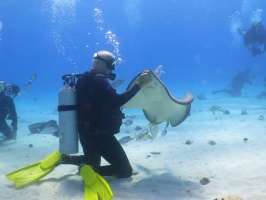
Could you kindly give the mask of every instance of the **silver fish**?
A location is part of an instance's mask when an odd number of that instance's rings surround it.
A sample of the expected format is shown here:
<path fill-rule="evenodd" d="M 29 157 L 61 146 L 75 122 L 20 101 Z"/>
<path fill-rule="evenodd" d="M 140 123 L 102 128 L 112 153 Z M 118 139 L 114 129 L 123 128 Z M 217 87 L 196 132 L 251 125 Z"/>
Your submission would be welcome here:
<path fill-rule="evenodd" d="M 129 136 L 125 136 L 123 137 L 118 140 L 120 144 L 124 144 L 128 143 L 131 139 L 131 137 Z"/>
<path fill-rule="evenodd" d="M 137 116 L 135 114 L 131 114 L 133 115 L 126 116 L 132 119 L 135 119 Z"/>
<path fill-rule="evenodd" d="M 157 137 L 159 130 L 158 126 L 154 123 L 149 123 L 149 127 L 152 138 L 153 139 L 155 139 Z"/>
<path fill-rule="evenodd" d="M 165 128 L 161 133 L 162 138 L 163 137 L 167 134 L 167 130 Z"/>
<path fill-rule="evenodd" d="M 136 131 L 138 131 L 142 129 L 143 128 L 137 125 L 135 128 Z"/>
<path fill-rule="evenodd" d="M 119 79 L 115 80 L 109 83 L 111 84 L 112 88 L 116 89 L 120 87 L 125 81 L 124 79 Z"/>
<path fill-rule="evenodd" d="M 141 141 L 152 138 L 150 137 L 148 129 L 145 129 L 143 130 L 137 134 L 136 133 L 135 139 L 136 137 L 136 141 Z"/>
<path fill-rule="evenodd" d="M 124 125 L 128 127 L 129 126 L 133 124 L 133 120 L 132 119 L 128 119 L 122 123 L 124 124 Z"/>
<path fill-rule="evenodd" d="M 154 73 L 159 77 L 160 77 L 162 73 L 165 73 L 162 68 L 162 65 L 160 65 L 155 69 Z"/>

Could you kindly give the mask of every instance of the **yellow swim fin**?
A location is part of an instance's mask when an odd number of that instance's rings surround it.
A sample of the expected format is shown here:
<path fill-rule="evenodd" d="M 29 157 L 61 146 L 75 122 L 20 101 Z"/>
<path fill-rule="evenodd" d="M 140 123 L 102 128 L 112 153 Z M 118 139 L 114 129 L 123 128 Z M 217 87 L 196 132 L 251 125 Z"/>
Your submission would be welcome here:
<path fill-rule="evenodd" d="M 39 162 L 34 163 L 27 166 L 19 169 L 6 175 L 8 179 L 14 181 L 16 187 L 20 187 L 36 182 L 43 177 L 50 173 L 56 166 L 56 165 L 62 161 L 62 156 L 60 152 L 56 151 L 47 157 L 43 160 Z"/>
<path fill-rule="evenodd" d="M 99 196 L 101 200 L 111 200 L 114 195 L 108 183 L 97 173 L 88 165 L 83 165 L 80 170 L 81 175 L 85 183 L 85 189 L 84 200 L 98 200 L 98 198 Z"/>

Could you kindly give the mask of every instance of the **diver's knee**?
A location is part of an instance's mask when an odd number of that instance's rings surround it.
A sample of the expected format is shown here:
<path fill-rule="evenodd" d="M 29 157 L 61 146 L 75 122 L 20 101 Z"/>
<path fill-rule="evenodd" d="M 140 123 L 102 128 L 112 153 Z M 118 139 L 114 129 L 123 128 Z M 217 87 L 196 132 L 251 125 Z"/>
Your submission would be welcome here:
<path fill-rule="evenodd" d="M 128 178 L 132 176 L 132 171 L 130 172 L 131 171 L 127 171 L 129 172 L 119 173 L 117 177 L 120 178 Z"/>
<path fill-rule="evenodd" d="M 117 173 L 117 177 L 120 178 L 128 178 L 132 176 L 133 172 L 133 170 L 131 166 L 128 166 L 122 170 L 119 171 L 119 173 Z"/>

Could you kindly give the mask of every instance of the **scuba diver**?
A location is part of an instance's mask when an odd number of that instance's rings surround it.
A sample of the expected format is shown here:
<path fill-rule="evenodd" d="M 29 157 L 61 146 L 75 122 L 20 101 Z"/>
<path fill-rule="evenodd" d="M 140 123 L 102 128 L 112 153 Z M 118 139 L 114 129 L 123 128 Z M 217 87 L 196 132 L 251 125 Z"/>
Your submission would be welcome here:
<path fill-rule="evenodd" d="M 4 83 L 6 82 L 0 81 L 0 131 L 6 138 L 6 140 L 12 140 L 12 139 L 16 140 L 17 134 L 17 124 L 18 122 L 16 108 L 14 102 L 14 98 L 19 95 L 23 95 L 27 92 L 26 91 L 31 84 L 36 78 L 37 74 L 33 74 L 30 80 L 22 92 L 20 92 L 20 88 L 18 85 L 14 84 L 8 84 Z M 8 124 L 6 120 L 11 120 L 11 128 Z"/>
<path fill-rule="evenodd" d="M 61 164 L 72 164 L 80 166 L 83 162 L 93 167 L 94 170 L 102 176 L 113 176 L 121 178 L 126 178 L 131 176 L 133 171 L 131 165 L 127 156 L 121 145 L 116 138 L 115 134 L 119 133 L 124 115 L 121 110 L 120 107 L 130 100 L 143 86 L 151 81 L 151 77 L 149 72 L 145 71 L 141 74 L 138 82 L 133 87 L 122 93 L 118 94 L 115 89 L 114 90 L 107 79 L 114 80 L 116 75 L 111 72 L 115 69 L 117 63 L 113 54 L 107 51 L 100 51 L 94 54 L 92 65 L 92 69 L 86 72 L 78 78 L 76 85 L 77 101 L 78 129 L 80 142 L 83 148 L 84 155 L 79 156 L 71 155 L 64 155 L 63 160 Z M 101 157 L 102 157 L 111 165 L 101 166 Z"/>
<path fill-rule="evenodd" d="M 250 50 L 253 56 L 254 57 L 263 53 L 266 52 L 266 31 L 262 22 L 260 21 L 258 22 L 253 22 L 250 28 L 246 31 L 242 30 L 239 28 L 237 30 L 238 33 L 243 36 L 245 46 Z"/>
<path fill-rule="evenodd" d="M 20 90 L 19 86 L 18 86 L 14 84 L 5 84 L 2 80 L 0 83 L 0 131 L 6 138 L 6 140 L 16 139 L 17 133 L 17 114 L 15 105 L 13 99 L 13 98 L 9 96 L 12 95 L 17 96 Z M 9 126 L 6 121 L 6 119 L 12 120 L 11 127 L 12 125 L 12 130 Z"/>
<path fill-rule="evenodd" d="M 70 75 L 63 76 L 64 83 L 66 87 L 61 88 L 59 95 L 59 104 L 58 108 L 59 114 L 59 123 L 60 121 L 60 115 L 64 115 L 67 123 L 72 124 L 68 128 L 73 130 L 77 128 L 76 132 L 79 136 L 79 140 L 83 149 L 83 155 L 70 155 L 70 153 L 64 153 L 57 151 L 48 156 L 42 161 L 34 163 L 10 173 L 6 175 L 8 179 L 14 181 L 16 187 L 21 187 L 37 181 L 49 173 L 60 164 L 70 164 L 79 166 L 79 170 L 85 184 L 85 188 L 84 199 L 96 199 L 111 200 L 113 196 L 112 190 L 106 181 L 100 176 L 111 176 L 119 178 L 127 178 L 133 175 L 133 170 L 128 158 L 123 148 L 115 136 L 120 130 L 124 116 L 122 112 L 121 107 L 140 91 L 147 84 L 152 80 L 152 75 L 150 71 L 146 70 L 139 75 L 137 81 L 133 86 L 122 93 L 118 94 L 108 80 L 114 80 L 116 75 L 112 73 L 117 64 L 114 56 L 111 52 L 102 50 L 93 55 L 92 69 L 82 74 Z M 59 141 L 66 146 L 71 146 L 75 139 L 68 139 L 69 135 L 66 136 L 59 127 Z M 100 165 L 102 157 L 110 164 L 106 165 Z M 60 125 L 65 127 L 65 123 Z M 77 82 L 74 78 L 78 78 Z"/>
<path fill-rule="evenodd" d="M 212 94 L 216 94 L 219 93 L 224 92 L 232 96 L 232 97 L 236 97 L 241 96 L 241 89 L 243 88 L 244 84 L 252 84 L 250 75 L 250 71 L 247 69 L 248 70 L 237 72 L 236 74 L 232 79 L 229 84 L 228 88 L 214 91 L 213 90 Z"/>

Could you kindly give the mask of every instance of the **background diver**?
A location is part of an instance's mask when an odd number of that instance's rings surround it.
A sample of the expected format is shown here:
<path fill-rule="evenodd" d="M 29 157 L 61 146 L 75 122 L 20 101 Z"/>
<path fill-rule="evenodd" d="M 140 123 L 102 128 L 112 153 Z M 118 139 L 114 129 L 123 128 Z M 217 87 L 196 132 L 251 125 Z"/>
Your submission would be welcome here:
<path fill-rule="evenodd" d="M 5 82 L 1 81 L 0 82 L 0 131 L 6 138 L 6 140 L 10 140 L 15 139 L 16 141 L 18 127 L 17 126 L 18 121 L 16 109 L 14 102 L 14 98 L 18 95 L 24 95 L 31 84 L 36 78 L 37 74 L 33 74 L 30 80 L 26 85 L 22 92 L 20 92 L 20 88 L 18 85 L 14 84 L 6 84 Z M 6 120 L 11 120 L 11 128 L 8 124 Z"/>
<path fill-rule="evenodd" d="M 10 95 L 18 96 L 17 95 L 20 90 L 19 86 L 12 84 L 11 84 L 7 86 L 6 85 L 2 80 L 0 83 L 0 132 L 5 135 L 6 139 L 7 140 L 16 139 L 17 131 L 17 114 L 15 105 L 13 99 Z M 12 120 L 11 124 L 12 128 L 7 124 L 7 119 Z"/>
<path fill-rule="evenodd" d="M 241 95 L 241 91 L 245 83 L 246 84 L 252 84 L 251 79 L 254 78 L 250 76 L 250 72 L 248 69 L 244 71 L 241 71 L 237 72 L 235 76 L 234 75 L 228 86 L 228 88 L 213 91 L 212 94 L 216 94 L 219 93 L 224 92 L 234 97 L 242 96 Z"/>
<path fill-rule="evenodd" d="M 266 31 L 262 22 L 260 21 L 258 22 L 254 22 L 252 23 L 250 28 L 246 31 L 242 30 L 239 27 L 237 30 L 238 33 L 243 36 L 245 46 L 250 50 L 253 56 L 254 57 L 263 53 L 266 52 Z"/>

